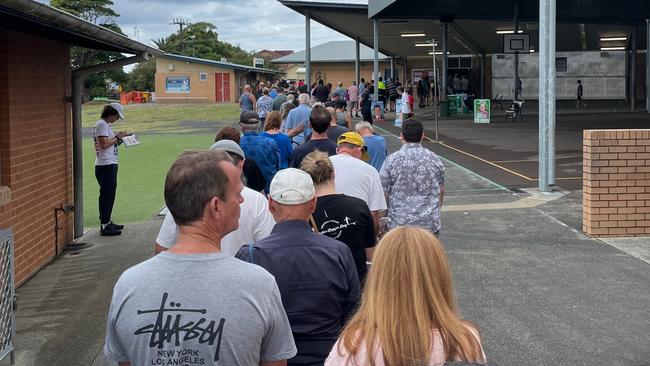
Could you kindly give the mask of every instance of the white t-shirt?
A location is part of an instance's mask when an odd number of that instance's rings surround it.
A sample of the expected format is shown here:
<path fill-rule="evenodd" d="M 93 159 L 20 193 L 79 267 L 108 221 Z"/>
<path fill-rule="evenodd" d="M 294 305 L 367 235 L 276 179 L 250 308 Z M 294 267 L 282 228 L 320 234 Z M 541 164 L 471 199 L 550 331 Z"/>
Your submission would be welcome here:
<path fill-rule="evenodd" d="M 224 237 L 221 242 L 221 251 L 231 256 L 235 255 L 242 245 L 254 243 L 268 236 L 275 224 L 274 220 L 268 208 L 268 201 L 262 194 L 244 186 L 242 193 L 244 200 L 241 206 L 241 210 L 239 222 L 239 228 Z M 171 213 L 167 213 L 159 232 L 156 242 L 161 246 L 169 249 L 175 244 L 178 237 L 178 227 L 175 222 Z"/>
<path fill-rule="evenodd" d="M 405 91 L 402 95 L 401 100 L 401 113 L 404 114 L 404 119 L 408 114 L 412 113 L 411 108 L 410 110 L 409 96 Z"/>
<path fill-rule="evenodd" d="M 387 210 L 387 206 L 379 174 L 373 166 L 363 161 L 346 154 L 338 154 L 330 157 L 335 171 L 335 182 L 336 190 L 349 196 L 356 197 L 364 201 L 368 206 L 371 211 Z"/>
<path fill-rule="evenodd" d="M 100 166 L 105 165 L 118 164 L 118 148 L 117 143 L 104 149 L 100 148 L 98 140 L 99 137 L 106 137 L 109 139 L 116 137 L 112 129 L 107 122 L 101 119 L 96 122 L 93 135 L 96 155 L 96 159 L 95 164 Z"/>

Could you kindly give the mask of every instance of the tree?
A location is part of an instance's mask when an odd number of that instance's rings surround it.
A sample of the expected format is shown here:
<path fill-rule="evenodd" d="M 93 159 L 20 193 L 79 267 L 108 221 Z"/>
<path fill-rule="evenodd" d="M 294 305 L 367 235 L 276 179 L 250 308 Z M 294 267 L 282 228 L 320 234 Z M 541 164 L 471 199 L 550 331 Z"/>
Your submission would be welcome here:
<path fill-rule="evenodd" d="M 156 64 L 155 59 L 152 58 L 144 62 L 137 64 L 129 74 L 127 82 L 123 86 L 123 90 L 147 90 L 154 91 L 155 80 Z"/>
<path fill-rule="evenodd" d="M 56 8 L 63 10 L 79 17 L 87 21 L 104 27 L 121 34 L 124 34 L 114 19 L 120 16 L 111 7 L 114 3 L 110 0 L 50 0 L 50 5 Z M 73 68 L 78 68 L 103 63 L 110 62 L 125 57 L 121 54 L 116 52 L 110 52 L 74 46 L 71 50 L 71 63 Z M 84 99 L 87 100 L 90 96 L 105 95 L 107 84 L 112 81 L 118 82 L 124 82 L 127 78 L 127 74 L 121 69 L 114 69 L 86 77 L 84 81 Z"/>

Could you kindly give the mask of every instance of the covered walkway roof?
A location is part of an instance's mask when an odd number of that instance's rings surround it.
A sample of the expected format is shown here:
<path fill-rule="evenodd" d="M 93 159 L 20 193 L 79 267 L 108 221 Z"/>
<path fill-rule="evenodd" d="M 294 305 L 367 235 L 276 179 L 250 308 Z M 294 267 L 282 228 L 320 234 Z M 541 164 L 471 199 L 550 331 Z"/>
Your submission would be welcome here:
<path fill-rule="evenodd" d="M 373 48 L 373 24 L 368 18 L 373 15 L 379 18 L 379 49 L 383 54 L 398 56 L 429 56 L 430 47 L 419 47 L 415 45 L 425 43 L 433 37 L 440 40 L 443 30 L 443 21 L 449 21 L 449 51 L 453 54 L 503 53 L 503 36 L 496 31 L 513 31 L 514 0 L 482 1 L 429 1 L 407 0 L 397 2 L 388 0 L 370 0 L 370 5 L 358 4 L 340 4 L 287 0 L 278 0 L 284 5 L 303 15 L 309 13 L 312 19 L 340 33 L 359 40 L 363 44 Z M 600 0 L 558 0 L 557 51 L 597 51 L 602 47 L 629 46 L 629 41 L 600 41 L 604 37 L 624 37 L 628 39 L 633 27 L 643 25 L 650 14 L 650 1 L 622 1 L 626 6 L 612 6 L 612 1 Z M 522 1 L 519 8 L 520 31 L 530 33 L 532 49 L 538 49 L 538 1 Z M 638 32 L 637 49 L 645 49 L 645 32 Z M 403 34 L 424 33 L 422 37 L 403 37 Z"/>

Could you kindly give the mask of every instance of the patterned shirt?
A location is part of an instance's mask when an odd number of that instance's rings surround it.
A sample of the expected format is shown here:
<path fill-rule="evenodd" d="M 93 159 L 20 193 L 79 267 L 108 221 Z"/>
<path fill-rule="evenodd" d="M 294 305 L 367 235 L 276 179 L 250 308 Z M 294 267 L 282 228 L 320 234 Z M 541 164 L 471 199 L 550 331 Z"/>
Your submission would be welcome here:
<path fill-rule="evenodd" d="M 267 114 L 271 112 L 272 108 L 273 99 L 269 96 L 267 95 L 262 95 L 257 102 L 258 114 L 259 118 L 265 118 Z"/>
<path fill-rule="evenodd" d="M 419 226 L 430 230 L 435 233 L 441 228 L 440 217 L 440 186 L 444 184 L 444 165 L 438 156 L 418 143 L 406 143 L 396 152 L 387 157 L 380 172 L 381 182 L 384 190 L 388 195 L 388 216 L 392 222 L 392 226 L 411 225 Z"/>

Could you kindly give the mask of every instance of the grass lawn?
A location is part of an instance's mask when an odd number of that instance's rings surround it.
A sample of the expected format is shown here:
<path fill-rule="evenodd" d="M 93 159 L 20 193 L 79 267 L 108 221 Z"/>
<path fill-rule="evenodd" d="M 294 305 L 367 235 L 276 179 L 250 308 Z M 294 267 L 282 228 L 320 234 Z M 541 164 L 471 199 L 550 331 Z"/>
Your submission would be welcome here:
<path fill-rule="evenodd" d="M 127 149 L 120 146 L 119 155 L 118 190 L 112 219 L 117 223 L 125 223 L 145 221 L 152 217 L 158 210 L 164 206 L 164 198 L 163 193 L 165 176 L 172 163 L 181 152 L 187 149 L 204 149 L 209 147 L 214 137 L 214 133 L 202 133 L 204 134 L 146 135 L 140 137 L 141 145 Z M 94 161 L 95 157 L 92 140 L 87 138 L 84 142 L 84 226 L 89 227 L 99 226 L 98 211 L 98 201 L 99 187 L 94 175 Z"/>
<path fill-rule="evenodd" d="M 189 149 L 207 149 L 214 139 L 214 134 L 221 126 L 231 125 L 238 120 L 239 108 L 234 104 L 180 105 L 160 105 L 150 103 L 136 105 L 132 104 L 125 106 L 125 121 L 121 121 L 113 127 L 115 131 L 125 130 L 137 133 L 142 144 L 128 149 L 123 146 L 119 148 L 118 190 L 112 219 L 118 223 L 140 222 L 148 220 L 164 206 L 163 190 L 166 173 L 174 160 L 183 151 Z M 99 188 L 94 175 L 94 162 L 95 156 L 92 139 L 87 130 L 84 139 L 84 226 L 89 227 L 99 226 L 98 211 L 98 201 Z M 83 106 L 83 127 L 93 127 L 100 115 L 104 104 L 88 104 Z"/>
<path fill-rule="evenodd" d="M 152 103 L 144 104 L 130 104 L 125 106 L 125 121 L 119 123 L 114 127 L 114 131 L 123 130 L 138 133 L 152 133 L 201 132 L 204 128 L 213 126 L 215 122 L 224 122 L 233 123 L 238 122 L 240 111 L 237 104 L 215 104 L 161 105 Z M 104 104 L 88 104 L 83 107 L 82 117 L 83 127 L 92 127 L 99 118 Z M 184 125 L 183 122 L 192 122 Z"/>

